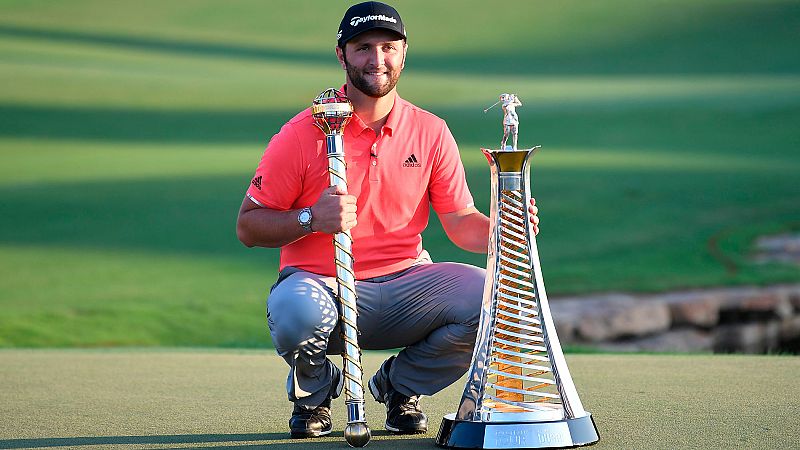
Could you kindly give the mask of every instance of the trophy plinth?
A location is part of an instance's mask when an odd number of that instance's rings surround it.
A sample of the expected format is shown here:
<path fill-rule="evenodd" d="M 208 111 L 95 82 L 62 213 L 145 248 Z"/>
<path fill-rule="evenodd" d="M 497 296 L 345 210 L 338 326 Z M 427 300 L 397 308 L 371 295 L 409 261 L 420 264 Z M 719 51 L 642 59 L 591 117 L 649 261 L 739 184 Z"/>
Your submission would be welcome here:
<path fill-rule="evenodd" d="M 499 150 L 482 149 L 490 165 L 492 198 L 491 202 L 489 246 L 481 316 L 470 370 L 458 410 L 445 416 L 436 439 L 436 445 L 449 448 L 479 448 L 488 449 L 572 447 L 596 443 L 599 437 L 591 414 L 584 410 L 570 375 L 553 322 L 543 282 L 535 236 L 528 209 L 530 194 L 529 159 L 540 147 L 521 149 L 505 145 L 505 138 Z"/>
<path fill-rule="evenodd" d="M 559 448 L 580 446 L 592 444 L 599 440 L 594 422 L 590 414 L 580 418 L 546 422 L 533 421 L 505 422 L 460 421 L 455 418 L 455 412 L 445 416 L 439 430 L 436 440 L 436 445 L 447 448 L 498 449 Z"/>

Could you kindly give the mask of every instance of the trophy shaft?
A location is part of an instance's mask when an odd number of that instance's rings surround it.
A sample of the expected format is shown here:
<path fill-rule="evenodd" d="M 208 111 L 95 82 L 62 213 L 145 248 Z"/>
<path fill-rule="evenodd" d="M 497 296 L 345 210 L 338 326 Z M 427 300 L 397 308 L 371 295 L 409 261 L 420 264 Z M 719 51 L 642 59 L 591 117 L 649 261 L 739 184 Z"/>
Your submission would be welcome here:
<path fill-rule="evenodd" d="M 339 318 L 343 343 L 343 366 L 344 386 L 348 418 L 348 424 L 345 430 L 345 438 L 351 446 L 362 447 L 368 443 L 371 435 L 365 419 L 364 402 L 363 375 L 361 361 L 361 352 L 358 342 L 357 315 L 357 300 L 353 264 L 352 237 L 349 231 L 334 234 L 334 259 L 338 292 Z M 344 129 L 352 115 L 352 106 L 347 98 L 339 91 L 329 88 L 318 96 L 313 102 L 312 111 L 316 126 L 325 133 L 329 173 L 331 185 L 340 187 L 347 191 L 346 168 L 343 135 Z"/>
<path fill-rule="evenodd" d="M 566 365 L 547 301 L 536 243 L 527 208 L 530 196 L 529 159 L 540 147 L 524 150 L 482 150 L 489 161 L 492 178 L 492 200 L 490 242 L 487 258 L 487 279 L 484 291 L 483 311 L 473 361 L 473 367 L 457 415 L 458 420 L 480 420 L 498 417 L 498 413 L 535 416 L 552 415 L 560 406 L 563 418 L 575 418 L 585 414 Z"/>
<path fill-rule="evenodd" d="M 326 135 L 326 148 L 328 157 L 335 156 L 343 158 L 344 156 L 343 150 L 344 146 L 343 141 L 343 135 L 331 133 Z M 346 184 L 346 179 L 344 181 Z"/>

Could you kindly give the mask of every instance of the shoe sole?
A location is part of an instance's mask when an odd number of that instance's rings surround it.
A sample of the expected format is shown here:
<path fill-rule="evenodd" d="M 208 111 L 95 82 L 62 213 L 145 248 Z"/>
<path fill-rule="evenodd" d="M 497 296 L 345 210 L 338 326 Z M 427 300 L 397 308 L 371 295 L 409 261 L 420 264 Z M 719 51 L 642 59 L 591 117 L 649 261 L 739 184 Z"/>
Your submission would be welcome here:
<path fill-rule="evenodd" d="M 385 428 L 386 430 L 396 434 L 421 434 L 427 432 L 427 427 L 423 428 L 407 430 L 401 430 L 398 428 L 392 426 L 387 422 L 385 422 Z"/>
<path fill-rule="evenodd" d="M 327 435 L 331 433 L 332 429 L 324 431 L 316 432 L 291 432 L 290 434 L 292 439 L 297 439 L 310 438 L 319 437 Z"/>

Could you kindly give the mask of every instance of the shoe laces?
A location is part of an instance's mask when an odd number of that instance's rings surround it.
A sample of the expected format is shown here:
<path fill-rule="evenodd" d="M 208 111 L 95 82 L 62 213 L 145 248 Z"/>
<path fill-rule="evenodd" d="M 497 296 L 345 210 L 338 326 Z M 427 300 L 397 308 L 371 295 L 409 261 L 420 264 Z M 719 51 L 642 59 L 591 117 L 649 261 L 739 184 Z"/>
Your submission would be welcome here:
<path fill-rule="evenodd" d="M 402 401 L 398 404 L 401 414 L 411 412 L 420 412 L 419 403 L 419 396 L 408 397 L 404 395 L 398 393 L 401 397 Z"/>

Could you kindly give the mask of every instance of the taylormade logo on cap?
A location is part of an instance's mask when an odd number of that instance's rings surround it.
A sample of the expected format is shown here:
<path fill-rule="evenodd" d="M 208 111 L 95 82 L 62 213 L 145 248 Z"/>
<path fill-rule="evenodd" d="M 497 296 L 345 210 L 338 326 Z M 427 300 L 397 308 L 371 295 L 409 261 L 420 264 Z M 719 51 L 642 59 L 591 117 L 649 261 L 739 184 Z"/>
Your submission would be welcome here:
<path fill-rule="evenodd" d="M 350 23 L 351 27 L 355 27 L 362 23 L 369 21 L 373 21 L 378 20 L 385 21 L 393 23 L 397 23 L 397 20 L 393 17 L 389 17 L 382 15 L 371 15 L 363 17 L 355 16 L 351 18 Z"/>
<path fill-rule="evenodd" d="M 359 34 L 375 29 L 383 29 L 391 31 L 399 35 L 400 38 L 406 39 L 405 28 L 400 14 L 392 7 L 384 3 L 373 1 L 368 1 L 351 6 L 346 12 L 342 19 L 337 36 L 337 44 L 343 48 L 345 43 Z"/>

